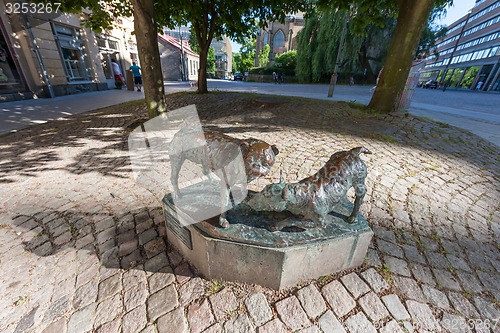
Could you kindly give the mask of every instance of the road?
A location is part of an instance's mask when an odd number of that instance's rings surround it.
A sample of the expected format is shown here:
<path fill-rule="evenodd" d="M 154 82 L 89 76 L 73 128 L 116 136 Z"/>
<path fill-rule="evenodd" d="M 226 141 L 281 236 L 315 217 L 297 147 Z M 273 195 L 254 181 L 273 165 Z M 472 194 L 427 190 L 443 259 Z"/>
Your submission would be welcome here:
<path fill-rule="evenodd" d="M 482 93 L 471 91 L 458 91 L 450 90 L 444 91 L 417 88 L 408 111 L 413 115 L 425 117 L 465 129 L 495 144 L 500 147 L 500 93 Z M 320 84 L 286 84 L 280 85 L 272 83 L 264 83 L 216 80 L 209 80 L 208 84 L 209 90 L 218 90 L 292 96 L 298 96 L 326 100 L 353 101 L 367 105 L 371 98 L 370 86 L 337 86 L 332 98 L 327 98 L 328 85 Z M 178 91 L 186 83 L 167 83 L 166 88 L 167 92 L 171 90 Z"/>

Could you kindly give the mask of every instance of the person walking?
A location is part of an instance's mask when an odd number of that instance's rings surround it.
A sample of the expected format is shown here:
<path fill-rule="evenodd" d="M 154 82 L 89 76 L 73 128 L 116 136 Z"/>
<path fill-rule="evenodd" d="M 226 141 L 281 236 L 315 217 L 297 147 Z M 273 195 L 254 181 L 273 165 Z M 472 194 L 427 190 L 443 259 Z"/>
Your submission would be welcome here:
<path fill-rule="evenodd" d="M 115 82 L 115 85 L 117 89 L 121 89 L 125 82 L 119 65 L 118 64 L 115 59 L 111 59 L 111 63 L 113 70 Z"/>
<path fill-rule="evenodd" d="M 129 69 L 130 70 L 133 72 L 134 77 L 134 81 L 135 87 L 136 87 L 138 92 L 140 92 L 142 87 L 142 81 L 141 68 L 134 62 L 133 62 Z"/>

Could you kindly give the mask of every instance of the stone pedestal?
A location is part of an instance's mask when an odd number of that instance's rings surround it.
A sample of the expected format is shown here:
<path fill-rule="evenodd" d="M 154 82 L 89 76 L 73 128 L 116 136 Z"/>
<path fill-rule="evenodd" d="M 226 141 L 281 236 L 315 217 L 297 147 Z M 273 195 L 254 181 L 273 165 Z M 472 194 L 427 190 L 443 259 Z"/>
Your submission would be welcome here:
<path fill-rule="evenodd" d="M 331 221 L 322 227 L 299 227 L 305 222 L 285 213 L 255 213 L 244 203 L 229 211 L 227 217 L 232 225 L 226 229 L 218 227 L 218 217 L 195 223 L 186 212 L 176 208 L 169 193 L 163 200 L 163 207 L 166 221 L 168 241 L 191 263 L 202 276 L 208 279 L 217 279 L 257 284 L 274 289 L 281 289 L 293 286 L 302 280 L 317 278 L 362 264 L 373 234 L 365 219 L 359 214 L 357 223 L 352 225 L 343 221 L 352 208 L 352 204 L 347 201 L 340 205 L 339 212 L 331 215 Z M 273 233 L 267 229 L 270 223 L 283 222 L 284 219 L 295 225 Z"/>

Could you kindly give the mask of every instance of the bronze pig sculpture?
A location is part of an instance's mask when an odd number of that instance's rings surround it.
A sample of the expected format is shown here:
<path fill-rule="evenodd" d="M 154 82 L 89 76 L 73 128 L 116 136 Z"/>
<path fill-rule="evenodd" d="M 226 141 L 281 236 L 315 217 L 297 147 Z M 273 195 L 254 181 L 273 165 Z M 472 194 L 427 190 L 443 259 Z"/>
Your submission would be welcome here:
<path fill-rule="evenodd" d="M 186 159 L 198 164 L 201 164 L 205 175 L 210 177 L 210 171 L 222 173 L 221 177 L 221 184 L 225 184 L 225 188 L 220 190 L 227 192 L 222 195 L 221 209 L 226 206 L 230 193 L 231 172 L 237 172 L 227 168 L 231 161 L 235 159 L 238 153 L 241 153 L 245 170 L 247 183 L 259 177 L 267 175 L 275 162 L 275 158 L 279 151 L 276 146 L 254 138 L 244 139 L 237 139 L 216 131 L 191 131 L 187 126 L 175 134 L 170 145 L 171 181 L 174 192 L 174 196 L 178 197 L 182 196 L 178 186 L 178 178 L 182 165 Z M 219 223 L 221 227 L 227 228 L 229 224 L 225 216 L 225 212 L 223 210 L 219 219 Z"/>
<path fill-rule="evenodd" d="M 365 179 L 367 175 L 367 167 L 358 155 L 363 153 L 372 154 L 369 150 L 363 147 L 359 147 L 346 151 L 335 152 L 327 162 L 317 173 L 298 182 L 286 184 L 281 175 L 280 182 L 268 185 L 248 201 L 248 206 L 257 211 L 273 211 L 277 212 L 288 211 L 295 215 L 299 215 L 307 219 L 324 225 L 327 216 L 343 199 L 349 189 L 353 187 L 355 191 L 355 200 L 353 210 L 347 220 L 350 224 L 356 222 L 357 215 L 366 193 Z"/>

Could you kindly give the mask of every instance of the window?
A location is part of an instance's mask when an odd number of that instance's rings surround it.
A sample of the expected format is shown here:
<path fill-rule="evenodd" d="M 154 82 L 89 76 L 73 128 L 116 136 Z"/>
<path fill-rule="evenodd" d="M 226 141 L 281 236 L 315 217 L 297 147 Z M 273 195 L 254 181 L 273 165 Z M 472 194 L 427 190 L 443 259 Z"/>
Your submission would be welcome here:
<path fill-rule="evenodd" d="M 280 29 L 275 35 L 274 37 L 273 44 L 274 47 L 284 47 L 285 45 L 285 41 L 284 34 Z"/>
<path fill-rule="evenodd" d="M 263 47 L 264 47 L 269 44 L 269 34 L 266 32 L 264 32 L 262 39 Z"/>
<path fill-rule="evenodd" d="M 67 79 L 70 81 L 89 80 L 90 76 L 87 68 L 85 56 L 85 50 L 83 40 L 81 39 L 80 32 L 78 29 L 57 24 L 52 25 L 54 35 L 59 51 L 63 64 Z"/>

